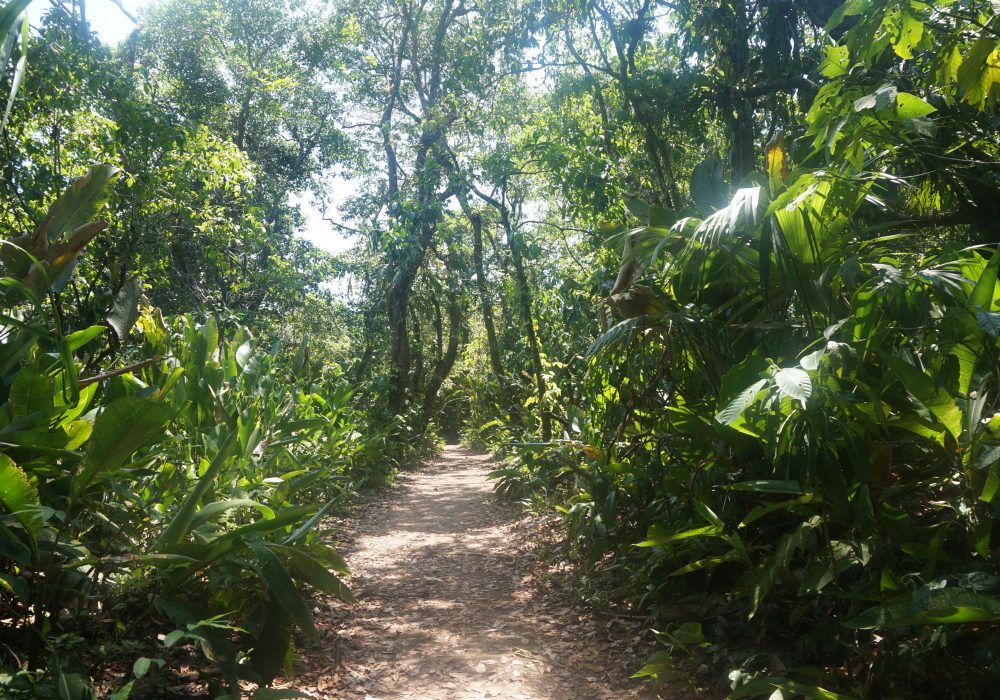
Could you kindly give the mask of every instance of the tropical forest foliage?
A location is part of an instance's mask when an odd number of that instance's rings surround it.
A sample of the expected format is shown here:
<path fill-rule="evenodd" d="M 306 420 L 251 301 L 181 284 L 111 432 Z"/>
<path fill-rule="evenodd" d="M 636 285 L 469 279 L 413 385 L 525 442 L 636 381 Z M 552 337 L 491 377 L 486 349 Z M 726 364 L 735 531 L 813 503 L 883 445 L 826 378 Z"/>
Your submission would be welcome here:
<path fill-rule="evenodd" d="M 645 617 L 661 648 L 635 673 L 652 684 L 683 677 L 729 697 L 989 697 L 1000 678 L 1000 2 L 985 0 L 494 0 L 157 0 L 142 7 L 129 39 L 109 47 L 91 29 L 84 0 L 6 0 L 0 9 L 3 114 L 0 220 L 0 690 L 11 697 L 160 697 L 163 679 L 186 664 L 211 669 L 204 684 L 213 697 L 287 697 L 267 688 L 316 634 L 309 599 L 318 591 L 350 601 L 345 563 L 328 538 L 360 489 L 389 482 L 400 467 L 433 451 L 442 436 L 497 452 L 496 491 L 560 516 L 582 595 L 596 604 L 611 599 Z M 343 244 L 335 255 L 299 236 L 321 216 Z"/>

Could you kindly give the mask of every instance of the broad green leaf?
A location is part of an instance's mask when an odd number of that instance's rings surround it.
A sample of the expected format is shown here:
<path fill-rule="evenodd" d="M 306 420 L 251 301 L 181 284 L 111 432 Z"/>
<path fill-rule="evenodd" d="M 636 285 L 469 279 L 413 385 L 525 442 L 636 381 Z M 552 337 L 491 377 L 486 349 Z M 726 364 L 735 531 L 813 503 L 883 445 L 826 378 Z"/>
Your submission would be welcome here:
<path fill-rule="evenodd" d="M 354 598 L 349 588 L 320 561 L 302 550 L 295 547 L 286 547 L 278 545 L 270 545 L 271 549 L 285 558 L 295 578 L 306 582 L 321 591 L 328 594 L 333 595 L 346 602 L 353 602 Z"/>
<path fill-rule="evenodd" d="M 28 478 L 27 474 L 6 455 L 0 453 L 0 503 L 17 518 L 24 528 L 34 535 L 38 533 L 43 521 L 42 519 L 38 493 L 35 487 Z"/>
<path fill-rule="evenodd" d="M 934 107 L 922 99 L 912 94 L 900 92 L 896 96 L 897 116 L 901 119 L 914 119 L 926 116 L 936 111 Z"/>
<path fill-rule="evenodd" d="M 801 369 L 797 368 L 783 368 L 776 373 L 774 378 L 777 386 L 781 394 L 795 399 L 805 405 L 812 394 L 812 384 L 808 373 Z"/>
<path fill-rule="evenodd" d="M 246 498 L 240 498 L 214 502 L 206 505 L 197 511 L 191 522 L 191 530 L 205 523 L 213 521 L 229 510 L 242 507 L 248 507 L 256 509 L 264 519 L 270 520 L 275 517 L 274 510 L 267 506 L 254 500 Z"/>
<path fill-rule="evenodd" d="M 846 626 L 858 629 L 879 629 L 913 625 L 953 624 L 973 622 L 994 622 L 1000 619 L 1000 599 L 958 588 L 949 587 L 935 590 L 923 588 L 882 605 L 872 607 L 846 622 Z"/>
<path fill-rule="evenodd" d="M 905 361 L 890 355 L 883 355 L 884 360 L 895 376 L 913 397 L 927 408 L 930 413 L 945 427 L 952 436 L 957 438 L 962 433 L 962 413 L 952 396 L 942 387 L 936 386 L 933 380 L 917 368 Z"/>
<path fill-rule="evenodd" d="M 824 46 L 822 49 L 822 60 L 820 64 L 819 72 L 826 78 L 835 78 L 846 74 L 850 65 L 850 55 L 848 46 Z"/>
<path fill-rule="evenodd" d="M 54 405 L 54 395 L 53 382 L 46 373 L 34 366 L 29 366 L 18 372 L 11 385 L 9 398 L 14 418 L 21 418 L 39 412 L 46 412 L 52 409 Z"/>
<path fill-rule="evenodd" d="M 31 0 L 10 0 L 0 7 L 0 37 L 5 37 L 9 34 L 16 24 L 18 19 L 31 2 Z M 4 56 L 5 64 L 9 57 Z"/>
<path fill-rule="evenodd" d="M 854 111 L 859 112 L 867 110 L 874 110 L 878 113 L 896 105 L 897 89 L 893 84 L 886 83 L 872 93 L 858 99 L 854 103 Z"/>
<path fill-rule="evenodd" d="M 42 226 L 51 242 L 57 241 L 65 232 L 72 232 L 92 221 L 106 200 L 106 188 L 118 178 L 120 172 L 117 168 L 107 165 L 93 166 L 86 175 L 76 180 L 61 194 L 50 208 L 48 215 Z"/>
<path fill-rule="evenodd" d="M 136 678 L 140 679 L 147 675 L 151 667 L 154 665 L 158 668 L 163 668 L 165 664 L 165 660 L 158 658 L 141 657 L 133 663 L 133 674 Z"/>
<path fill-rule="evenodd" d="M 107 329 L 103 326 L 95 325 L 73 333 L 65 337 L 65 341 L 70 351 L 74 352 L 101 336 Z"/>
<path fill-rule="evenodd" d="M 732 562 L 741 561 L 742 558 L 738 552 L 729 552 L 719 555 L 706 557 L 690 563 L 677 569 L 669 574 L 670 577 L 675 577 L 685 575 L 693 572 L 715 567 L 725 563 Z"/>
<path fill-rule="evenodd" d="M 80 493 L 88 486 L 97 474 L 114 470 L 122 466 L 137 450 L 145 445 L 162 430 L 173 414 L 173 409 L 167 404 L 132 396 L 127 396 L 114 401 L 104 408 L 97 418 L 81 471 L 75 477 L 73 482 L 75 492 Z"/>
<path fill-rule="evenodd" d="M 273 595 L 274 599 L 278 601 L 298 627 L 315 641 L 319 639 L 313 623 L 312 617 L 305 603 L 283 563 L 270 548 L 262 544 L 252 544 L 251 548 L 256 556 L 259 564 L 262 578 Z"/>
<path fill-rule="evenodd" d="M 630 677 L 634 679 L 647 678 L 652 678 L 661 682 L 672 678 L 679 677 L 683 674 L 677 667 L 677 663 L 668 652 L 660 651 L 650 655 L 641 669 Z"/>
<path fill-rule="evenodd" d="M 142 284 L 136 277 L 130 277 L 117 296 L 113 307 L 107 318 L 108 323 L 114 330 L 120 340 L 124 341 L 127 337 L 140 316 L 139 307 L 142 291 Z"/>
<path fill-rule="evenodd" d="M 752 480 L 726 485 L 725 488 L 731 490 L 746 491 L 758 493 L 779 494 L 796 494 L 801 495 L 805 493 L 801 484 L 799 481 L 785 480 Z"/>
<path fill-rule="evenodd" d="M 181 543 L 188 535 L 198 507 L 224 465 L 235 452 L 239 443 L 237 430 L 232 430 L 205 471 L 185 499 L 180 508 L 170 523 L 157 540 L 157 549 L 168 549 Z M 278 519 L 274 518 L 271 522 Z"/>
<path fill-rule="evenodd" d="M 727 188 L 723 180 L 721 160 L 714 156 L 709 156 L 699 163 L 692 172 L 690 183 L 690 190 L 692 198 L 701 211 L 703 215 L 707 215 L 726 205 Z"/>
<path fill-rule="evenodd" d="M 986 106 L 987 101 L 994 97 L 1000 80 L 1000 41 L 994 36 L 982 34 L 965 55 L 956 75 L 958 85 L 962 92 L 964 101 L 981 110 Z"/>
<path fill-rule="evenodd" d="M 21 33 L 21 55 L 15 67 L 14 75 L 9 90 L 8 98 L 4 112 L 0 128 L 5 127 L 12 111 L 15 100 L 26 72 L 27 64 L 29 37 L 29 17 L 25 12 L 22 19 Z M 6 62 L 7 56 L 4 56 L 4 67 L 6 67 Z M 6 34 L 0 34 L 0 36 L 6 36 Z M 12 4 L 18 5 L 21 3 L 14 3 Z"/>
<path fill-rule="evenodd" d="M 726 700 L 736 700 L 740 698 L 768 695 L 772 698 L 774 692 L 779 689 L 790 697 L 796 695 L 815 700 L 861 700 L 858 696 L 830 690 L 819 686 L 799 682 L 783 677 L 768 677 L 753 679 L 727 696 Z"/>
<path fill-rule="evenodd" d="M 251 700 L 282 700 L 294 698 L 312 698 L 315 697 L 305 692 L 291 689 L 280 689 L 260 687 L 251 695 Z"/>
<path fill-rule="evenodd" d="M 902 3 L 891 21 L 887 18 L 887 22 L 891 24 L 892 37 L 891 41 L 894 51 L 900 58 L 908 60 L 913 58 L 913 51 L 920 42 L 924 28 L 923 22 L 913 14 L 907 3 Z"/>
<path fill-rule="evenodd" d="M 798 506 L 804 505 L 820 501 L 820 497 L 816 494 L 808 493 L 796 498 L 773 502 L 763 503 L 756 506 L 743 518 L 738 527 L 743 528 L 762 517 L 771 513 L 783 510 L 790 510 Z"/>
<path fill-rule="evenodd" d="M 715 416 L 715 420 L 720 423 L 726 425 L 730 425 L 737 421 L 747 408 L 755 402 L 757 397 L 767 384 L 768 379 L 760 379 L 747 387 L 738 395 L 721 411 Z"/>

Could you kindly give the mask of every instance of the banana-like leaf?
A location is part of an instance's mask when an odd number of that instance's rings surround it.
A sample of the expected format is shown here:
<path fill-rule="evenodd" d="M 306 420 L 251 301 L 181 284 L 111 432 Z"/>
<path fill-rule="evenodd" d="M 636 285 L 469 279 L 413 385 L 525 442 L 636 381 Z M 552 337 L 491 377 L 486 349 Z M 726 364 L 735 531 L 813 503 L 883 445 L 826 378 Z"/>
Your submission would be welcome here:
<path fill-rule="evenodd" d="M 173 409 L 167 404 L 133 396 L 127 396 L 116 400 L 104 408 L 97 418 L 82 469 L 73 479 L 74 493 L 81 493 L 99 473 L 115 470 L 121 466 L 141 447 L 160 431 L 173 414 Z"/>
<path fill-rule="evenodd" d="M 24 13 L 21 22 L 20 38 L 21 42 L 21 56 L 16 64 L 3 117 L 0 123 L 0 128 L 5 127 L 7 123 L 26 71 L 29 36 L 29 19 L 27 13 Z M 9 51 L 5 44 L 1 65 L 5 69 L 9 56 Z M 6 18 L 0 21 L 0 33 L 2 28 Z M 20 5 L 20 2 L 15 2 L 10 5 Z"/>
<path fill-rule="evenodd" d="M 274 598 L 285 610 L 294 623 L 313 640 L 318 640 L 318 634 L 313 623 L 312 617 L 299 591 L 285 566 L 275 553 L 267 546 L 263 544 L 252 544 L 251 548 L 257 558 L 262 578 L 267 585 Z"/>
<path fill-rule="evenodd" d="M 108 187 L 119 177 L 120 171 L 111 165 L 99 165 L 91 168 L 86 175 L 74 181 L 51 206 L 47 217 L 38 230 L 44 233 L 49 242 L 55 242 L 66 232 L 74 231 L 94 220 L 106 200 Z"/>
<path fill-rule="evenodd" d="M 21 370 L 15 377 L 11 385 L 9 400 L 13 416 L 16 420 L 35 413 L 51 411 L 54 404 L 54 396 L 53 383 L 48 374 L 32 365 Z"/>
<path fill-rule="evenodd" d="M 271 549 L 282 556 L 288 563 L 291 570 L 295 577 L 308 583 L 322 592 L 333 595 L 346 602 L 354 602 L 354 598 L 349 588 L 320 561 L 301 549 L 276 545 L 270 545 Z"/>
<path fill-rule="evenodd" d="M 43 523 L 37 489 L 29 480 L 26 473 L 19 467 L 6 455 L 0 453 L 0 501 L 17 519 L 26 530 L 36 536 Z"/>
<path fill-rule="evenodd" d="M 229 434 L 212 461 L 186 498 L 171 522 L 157 540 L 155 549 L 167 549 L 180 544 L 187 536 L 190 531 L 198 506 L 224 465 L 235 452 L 239 444 L 237 431 L 233 430 Z"/>
<path fill-rule="evenodd" d="M 107 322 L 114 330 L 120 340 L 124 341 L 140 316 L 139 307 L 142 291 L 142 284 L 136 277 L 130 277 L 117 296 L 113 307 L 107 318 Z"/>
<path fill-rule="evenodd" d="M 846 622 L 846 626 L 858 629 L 876 629 L 915 625 L 929 625 L 980 622 L 994 622 L 1000 620 L 1000 602 L 997 598 L 955 587 L 933 590 L 923 588 L 903 596 L 889 603 L 872 607 Z"/>

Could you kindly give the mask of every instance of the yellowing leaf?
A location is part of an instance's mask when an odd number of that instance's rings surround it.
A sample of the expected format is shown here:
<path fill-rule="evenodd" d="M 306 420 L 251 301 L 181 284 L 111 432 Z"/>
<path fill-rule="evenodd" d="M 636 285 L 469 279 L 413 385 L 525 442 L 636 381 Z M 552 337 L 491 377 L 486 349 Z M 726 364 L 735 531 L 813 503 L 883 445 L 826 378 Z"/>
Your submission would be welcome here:
<path fill-rule="evenodd" d="M 765 153 L 768 175 L 772 193 L 788 178 L 789 174 L 788 158 L 786 152 L 784 134 L 779 131 L 766 146 Z"/>

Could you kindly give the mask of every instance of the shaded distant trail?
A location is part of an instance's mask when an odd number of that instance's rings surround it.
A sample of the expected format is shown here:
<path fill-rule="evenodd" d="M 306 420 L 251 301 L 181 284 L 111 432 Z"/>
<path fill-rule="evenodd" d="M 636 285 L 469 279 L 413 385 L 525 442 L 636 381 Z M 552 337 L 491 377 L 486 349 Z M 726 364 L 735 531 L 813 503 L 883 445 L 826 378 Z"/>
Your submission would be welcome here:
<path fill-rule="evenodd" d="M 317 609 L 323 642 L 301 651 L 303 658 L 290 685 L 322 698 L 455 700 L 490 698 L 553 700 L 656 697 L 627 679 L 635 660 L 622 660 L 642 628 L 636 623 L 626 629 L 625 638 L 610 639 L 589 616 L 552 594 L 546 595 L 532 577 L 533 555 L 518 544 L 513 514 L 494 501 L 486 475 L 492 464 L 489 459 L 460 447 L 448 446 L 441 457 L 419 472 L 404 477 L 385 502 L 368 505 L 354 527 L 347 555 L 353 571 L 350 584 L 359 602 L 351 606 L 321 599 Z"/>

